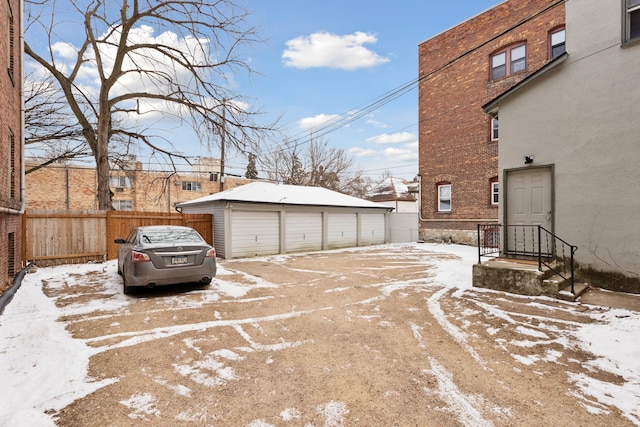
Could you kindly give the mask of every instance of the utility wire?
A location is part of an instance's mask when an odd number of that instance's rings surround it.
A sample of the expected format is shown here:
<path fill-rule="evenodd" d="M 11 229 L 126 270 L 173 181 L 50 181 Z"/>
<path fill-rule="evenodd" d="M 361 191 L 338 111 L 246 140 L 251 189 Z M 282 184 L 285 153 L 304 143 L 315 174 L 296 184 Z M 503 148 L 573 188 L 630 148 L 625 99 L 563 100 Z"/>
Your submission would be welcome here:
<path fill-rule="evenodd" d="M 306 131 L 300 132 L 294 135 L 292 142 L 298 145 L 310 143 L 315 138 L 320 138 L 329 134 L 367 115 L 373 111 L 414 90 L 422 81 L 427 79 L 446 68 L 486 46 L 492 42 L 502 37 L 506 34 L 523 25 L 554 8 L 566 2 L 566 0 L 557 0 L 529 16 L 524 18 L 501 32 L 446 62 L 442 65 L 432 70 L 381 95 L 365 106 L 361 109 L 353 109 L 342 113 L 324 123 L 310 132 Z M 311 136 L 297 136 L 303 133 L 311 133 Z"/>

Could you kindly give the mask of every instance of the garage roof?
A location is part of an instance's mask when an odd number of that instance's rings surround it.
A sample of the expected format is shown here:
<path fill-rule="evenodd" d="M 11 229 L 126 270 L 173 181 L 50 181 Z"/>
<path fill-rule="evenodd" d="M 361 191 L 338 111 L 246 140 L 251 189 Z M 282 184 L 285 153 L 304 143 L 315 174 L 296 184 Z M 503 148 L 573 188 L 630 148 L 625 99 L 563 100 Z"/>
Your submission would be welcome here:
<path fill-rule="evenodd" d="M 210 202 L 225 201 L 279 204 L 298 205 L 327 206 L 370 208 L 377 208 L 391 210 L 389 206 L 365 200 L 320 187 L 301 186 L 278 184 L 267 182 L 254 182 L 190 201 L 177 204 L 178 208 L 200 204 L 205 204 Z"/>

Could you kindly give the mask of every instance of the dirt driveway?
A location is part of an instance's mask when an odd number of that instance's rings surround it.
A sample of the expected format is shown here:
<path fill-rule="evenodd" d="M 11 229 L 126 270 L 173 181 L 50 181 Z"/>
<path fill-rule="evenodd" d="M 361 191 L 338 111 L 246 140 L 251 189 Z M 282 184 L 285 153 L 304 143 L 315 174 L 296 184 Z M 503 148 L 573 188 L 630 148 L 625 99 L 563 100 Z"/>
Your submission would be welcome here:
<path fill-rule="evenodd" d="M 222 262 L 217 284 L 187 292 L 170 289 L 121 298 L 123 304 L 100 304 L 116 297 L 104 284 L 113 278 L 115 266 L 69 286 L 45 284 L 45 291 L 61 309 L 70 308 L 62 320 L 73 336 L 96 350 L 88 369 L 96 380 L 113 379 L 112 383 L 76 401 L 56 415 L 60 426 L 539 426 L 633 426 L 614 405 L 597 401 L 581 388 L 585 375 L 605 385 L 621 386 L 623 379 L 598 368 L 593 356 L 580 349 L 573 333 L 579 326 L 596 320 L 584 306 L 545 299 L 533 299 L 474 289 L 450 289 L 434 281 L 435 265 L 456 265 L 452 255 L 417 250 L 413 247 L 393 246 L 350 252 L 337 252 Z M 77 314 L 70 307 L 95 306 L 94 312 Z"/>

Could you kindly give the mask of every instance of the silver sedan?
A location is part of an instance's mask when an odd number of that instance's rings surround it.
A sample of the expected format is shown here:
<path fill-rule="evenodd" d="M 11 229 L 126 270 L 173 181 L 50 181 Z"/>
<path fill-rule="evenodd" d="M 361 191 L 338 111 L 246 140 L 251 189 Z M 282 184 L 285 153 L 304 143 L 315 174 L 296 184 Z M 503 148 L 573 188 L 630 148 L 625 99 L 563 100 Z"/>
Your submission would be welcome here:
<path fill-rule="evenodd" d="M 145 226 L 133 228 L 126 239 L 116 239 L 115 243 L 120 244 L 118 251 L 118 273 L 122 275 L 125 294 L 131 293 L 135 288 L 151 288 L 158 286 L 196 282 L 206 286 L 214 279 L 216 272 L 216 251 L 195 230 L 189 227 L 162 225 L 164 226 Z"/>

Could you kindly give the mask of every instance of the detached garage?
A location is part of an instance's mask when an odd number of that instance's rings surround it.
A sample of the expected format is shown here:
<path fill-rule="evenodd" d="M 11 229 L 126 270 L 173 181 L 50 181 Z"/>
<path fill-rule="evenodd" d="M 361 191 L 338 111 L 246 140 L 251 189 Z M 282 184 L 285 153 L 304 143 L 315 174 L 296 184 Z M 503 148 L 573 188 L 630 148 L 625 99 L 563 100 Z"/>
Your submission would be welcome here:
<path fill-rule="evenodd" d="M 214 246 L 218 255 L 223 258 L 234 258 L 319 250 L 380 244 L 387 242 L 387 217 L 392 207 L 364 200 L 319 187 L 296 186 L 261 182 L 256 182 L 179 204 L 175 207 L 185 213 L 213 213 Z"/>

